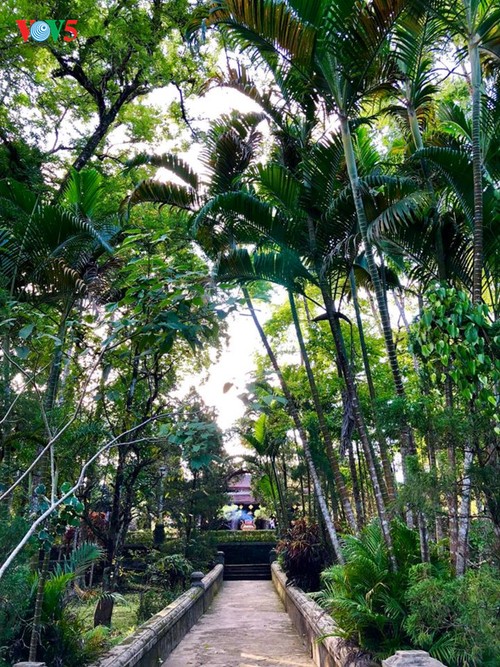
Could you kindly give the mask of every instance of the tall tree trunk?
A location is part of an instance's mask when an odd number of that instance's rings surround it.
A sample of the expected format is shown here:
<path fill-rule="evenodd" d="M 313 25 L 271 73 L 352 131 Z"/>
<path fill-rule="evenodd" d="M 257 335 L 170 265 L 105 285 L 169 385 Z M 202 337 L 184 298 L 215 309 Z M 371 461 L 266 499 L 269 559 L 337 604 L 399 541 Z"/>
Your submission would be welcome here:
<path fill-rule="evenodd" d="M 373 449 L 359 402 L 357 390 L 353 372 L 348 361 L 339 319 L 335 311 L 334 306 L 326 285 L 322 284 L 321 289 L 324 302 L 340 365 L 351 403 L 358 433 L 364 452 L 370 475 L 370 480 L 373 487 L 382 532 L 392 567 L 396 572 L 397 564 L 393 549 L 389 520 L 383 494 L 375 464 Z"/>
<path fill-rule="evenodd" d="M 287 400 L 287 407 L 296 429 L 300 437 L 304 454 L 309 471 L 318 505 L 330 540 L 336 557 L 339 563 L 344 564 L 344 559 L 334 524 L 330 515 L 319 477 L 312 457 L 307 434 L 301 422 L 297 408 L 293 397 L 285 381 L 275 355 L 271 348 L 266 335 L 257 317 L 247 288 L 242 288 L 245 300 L 253 321 L 257 329 L 270 361 L 277 376 L 284 395 Z"/>
<path fill-rule="evenodd" d="M 350 282 L 351 290 L 361 348 L 364 367 L 373 411 L 380 451 L 381 459 L 388 496 L 390 501 L 394 501 L 396 496 L 394 474 L 391 463 L 387 443 L 378 423 L 378 418 L 376 408 L 376 397 L 366 345 L 363 326 L 357 292 L 357 287 L 354 272 L 351 268 L 350 277 Z"/>
<path fill-rule="evenodd" d="M 457 473 L 455 443 L 454 435 L 448 427 L 446 434 L 448 466 L 452 481 L 446 493 L 449 517 L 449 530 L 450 558 L 453 569 L 456 564 L 458 540 L 458 522 Z M 447 412 L 450 420 L 453 412 L 453 395 L 451 379 L 447 376 L 445 382 L 445 400 Z"/>
<path fill-rule="evenodd" d="M 471 474 L 471 467 L 473 460 L 473 450 L 468 446 L 465 451 L 464 460 L 464 469 L 461 496 L 460 510 L 458 520 L 458 528 L 456 558 L 455 572 L 459 576 L 464 574 L 467 566 L 468 548 L 468 539 L 470 523 L 471 489 L 472 485 Z"/>
<path fill-rule="evenodd" d="M 275 458 L 271 456 L 271 468 L 278 495 L 279 505 L 280 509 L 280 513 L 282 518 L 281 522 L 283 530 L 286 530 L 289 525 L 289 514 L 286 502 L 286 498 L 280 483 L 278 472 L 277 470 Z M 271 486 L 272 489 L 272 483 Z"/>
<path fill-rule="evenodd" d="M 332 471 L 337 491 L 340 497 L 346 518 L 350 527 L 355 535 L 358 531 L 358 526 L 352 508 L 347 489 L 341 472 L 337 453 L 334 448 L 329 429 L 327 425 L 318 389 L 308 354 L 303 337 L 294 297 L 291 291 L 289 291 L 289 301 L 297 338 L 303 362 L 306 372 L 317 416 L 321 434 L 326 447 L 326 452 Z"/>
<path fill-rule="evenodd" d="M 481 303 L 482 299 L 483 246 L 483 162 L 481 152 L 481 96 L 482 76 L 478 41 L 479 37 L 474 31 L 469 36 L 468 47 L 471 71 L 472 103 L 472 155 L 474 198 L 474 228 L 473 233 L 474 239 L 473 248 L 473 278 L 472 301 L 475 305 Z M 471 28 L 474 23 L 470 15 L 472 10 L 470 0 L 463 0 Z"/>
<path fill-rule="evenodd" d="M 393 338 L 389 312 L 385 295 L 373 254 L 373 249 L 368 236 L 368 222 L 363 203 L 355 156 L 349 124 L 347 117 L 340 114 L 341 130 L 345 159 L 355 206 L 358 223 L 364 247 L 365 255 L 369 272 L 374 289 L 381 321 L 384 340 L 395 387 L 397 396 L 405 401 L 406 395 Z M 407 456 L 414 453 L 414 446 L 412 434 L 406 419 L 403 420 L 401 438 L 401 451 L 403 471 L 406 479 L 407 473 Z"/>
<path fill-rule="evenodd" d="M 348 452 L 349 466 L 351 475 L 351 479 L 355 504 L 358 525 L 360 528 L 364 526 L 365 522 L 364 510 L 363 505 L 358 476 L 354 454 L 352 440 L 349 444 Z"/>
<path fill-rule="evenodd" d="M 28 660 L 32 663 L 36 661 L 38 646 L 40 642 L 41 621 L 45 584 L 49 573 L 50 557 L 50 549 L 44 551 L 42 564 L 40 569 L 35 602 L 34 615 L 30 641 L 29 656 Z"/>
<path fill-rule="evenodd" d="M 55 406 L 62 369 L 62 363 L 64 351 L 64 346 L 66 339 L 68 318 L 73 306 L 74 301 L 71 296 L 66 303 L 62 314 L 58 329 L 57 337 L 60 343 L 55 347 L 50 367 L 46 392 L 44 398 L 44 408 L 48 414 Z"/>

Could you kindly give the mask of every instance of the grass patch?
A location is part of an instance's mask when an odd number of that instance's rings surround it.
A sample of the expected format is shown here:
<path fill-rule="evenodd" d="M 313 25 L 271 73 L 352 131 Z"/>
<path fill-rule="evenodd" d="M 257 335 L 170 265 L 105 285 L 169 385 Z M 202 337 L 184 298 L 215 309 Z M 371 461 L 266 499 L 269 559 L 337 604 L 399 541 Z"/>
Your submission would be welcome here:
<path fill-rule="evenodd" d="M 111 630 L 109 636 L 109 641 L 113 646 L 117 644 L 134 632 L 137 627 L 137 612 L 139 605 L 139 593 L 127 593 L 123 595 L 125 602 L 119 601 L 115 602 L 112 618 Z M 90 630 L 93 626 L 93 621 L 94 613 L 97 602 L 97 597 L 84 602 L 81 601 L 74 604 L 73 609 L 84 624 L 86 630 Z"/>

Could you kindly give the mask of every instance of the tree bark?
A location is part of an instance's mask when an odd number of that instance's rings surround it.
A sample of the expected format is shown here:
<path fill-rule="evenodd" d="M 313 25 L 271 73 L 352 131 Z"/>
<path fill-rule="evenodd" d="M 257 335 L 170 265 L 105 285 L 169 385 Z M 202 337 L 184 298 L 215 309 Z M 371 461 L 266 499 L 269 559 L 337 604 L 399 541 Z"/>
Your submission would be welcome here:
<path fill-rule="evenodd" d="M 321 288 L 323 298 L 340 365 L 346 386 L 351 402 L 358 432 L 363 448 L 370 475 L 370 480 L 373 487 L 378 514 L 385 543 L 393 570 L 397 572 L 397 564 L 394 553 L 390 531 L 390 525 L 382 491 L 375 464 L 373 451 L 370 439 L 359 402 L 356 384 L 352 370 L 348 361 L 339 320 L 334 309 L 332 300 L 324 283 Z"/>
<path fill-rule="evenodd" d="M 405 401 L 406 395 L 393 338 L 389 312 L 382 284 L 374 258 L 372 246 L 368 236 L 368 222 L 363 203 L 355 156 L 349 124 L 347 117 L 340 114 L 341 132 L 347 169 L 354 201 L 358 223 L 364 246 L 365 255 L 369 272 L 374 289 L 381 321 L 384 340 L 397 396 Z M 406 460 L 407 456 L 414 453 L 414 446 L 412 434 L 406 419 L 402 423 L 401 442 L 401 450 L 403 473 L 407 477 L 407 465 Z"/>
<path fill-rule="evenodd" d="M 283 376 L 275 355 L 271 348 L 266 335 L 257 317 L 247 288 L 242 288 L 245 300 L 253 321 L 257 329 L 270 361 L 277 376 L 284 395 L 287 400 L 287 407 L 300 438 L 310 476 L 319 508 L 330 540 L 336 557 L 340 564 L 344 564 L 344 559 L 335 527 L 330 515 L 319 477 L 314 463 L 309 445 L 307 434 L 300 419 L 294 399 Z"/>
<path fill-rule="evenodd" d="M 361 315 L 357 293 L 357 289 L 354 271 L 351 269 L 350 278 L 351 291 L 358 329 L 365 373 L 367 380 L 377 434 L 385 482 L 389 501 L 395 501 L 396 495 L 394 473 L 392 467 L 386 440 L 379 426 L 376 408 L 376 394 L 371 372 L 364 334 L 364 330 Z"/>
<path fill-rule="evenodd" d="M 29 656 L 28 660 L 32 663 L 36 661 L 38 646 L 40 642 L 42 609 L 43 604 L 45 584 L 49 573 L 50 557 L 50 549 L 44 551 L 42 563 L 39 574 L 35 604 L 33 623 L 30 641 Z"/>
<path fill-rule="evenodd" d="M 308 379 L 322 437 L 326 447 L 327 456 L 330 464 L 337 489 L 347 521 L 354 534 L 357 534 L 358 528 L 349 497 L 340 469 L 338 457 L 337 453 L 335 452 L 330 432 L 327 425 L 318 389 L 304 340 L 293 294 L 289 291 L 289 300 L 293 320 L 302 358 Z"/>
<path fill-rule="evenodd" d="M 468 47 L 471 70 L 472 102 L 472 159 L 474 192 L 473 267 L 473 278 L 472 301 L 474 305 L 482 302 L 483 243 L 483 163 L 481 151 L 481 93 L 482 77 L 478 41 L 479 37 L 475 34 L 470 34 L 468 43 Z M 470 11 L 470 0 L 465 0 L 466 11 Z"/>
<path fill-rule="evenodd" d="M 464 469 L 461 498 L 460 510 L 458 520 L 458 528 L 456 558 L 455 571 L 458 577 L 464 574 L 467 566 L 468 548 L 468 539 L 470 524 L 471 491 L 472 483 L 470 470 L 473 460 L 473 452 L 471 448 L 465 449 L 464 464 Z"/>

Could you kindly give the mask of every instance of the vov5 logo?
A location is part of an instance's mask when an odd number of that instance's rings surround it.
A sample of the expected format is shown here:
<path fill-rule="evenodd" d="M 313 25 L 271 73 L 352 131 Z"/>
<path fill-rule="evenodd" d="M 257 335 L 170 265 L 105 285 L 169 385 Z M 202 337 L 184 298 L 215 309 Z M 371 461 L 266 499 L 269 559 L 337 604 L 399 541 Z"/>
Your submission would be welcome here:
<path fill-rule="evenodd" d="M 70 34 L 63 37 L 64 41 L 69 42 L 73 41 L 78 35 L 76 27 L 77 20 L 15 20 L 25 43 L 30 38 L 37 42 L 42 42 L 47 40 L 51 36 L 54 42 L 57 41 L 62 32 Z"/>

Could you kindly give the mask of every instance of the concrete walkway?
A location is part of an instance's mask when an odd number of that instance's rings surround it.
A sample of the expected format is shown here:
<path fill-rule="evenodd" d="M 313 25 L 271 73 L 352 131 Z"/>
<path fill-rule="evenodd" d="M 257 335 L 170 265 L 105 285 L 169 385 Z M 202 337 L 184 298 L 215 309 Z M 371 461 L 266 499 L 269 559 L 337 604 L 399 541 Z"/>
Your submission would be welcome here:
<path fill-rule="evenodd" d="M 309 657 L 301 640 L 294 630 L 271 581 L 226 581 L 210 608 L 186 636 L 163 664 L 163 667 L 314 667 L 314 663 Z"/>

